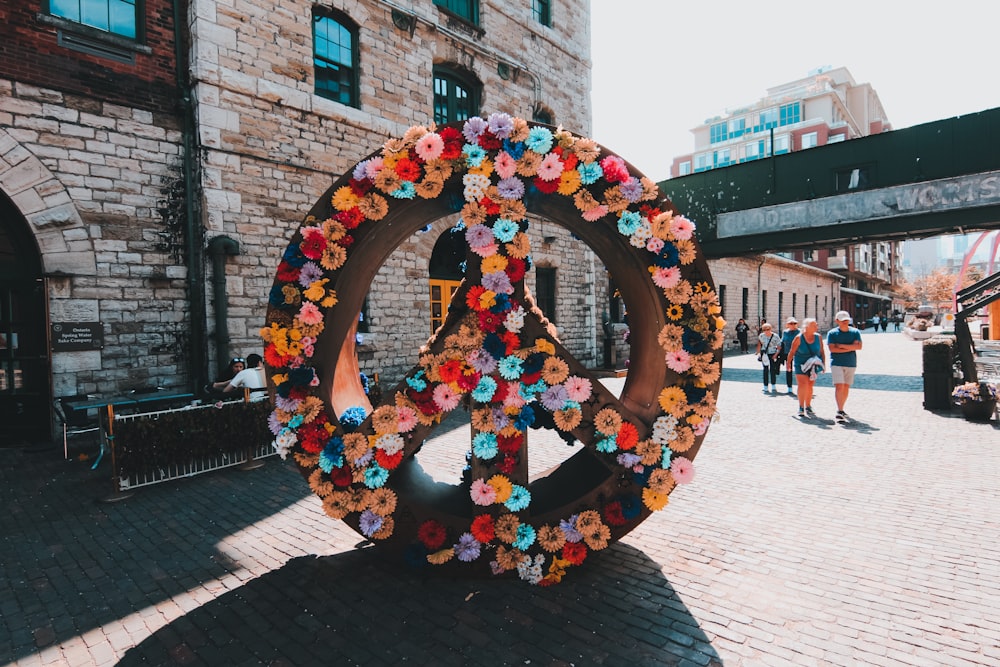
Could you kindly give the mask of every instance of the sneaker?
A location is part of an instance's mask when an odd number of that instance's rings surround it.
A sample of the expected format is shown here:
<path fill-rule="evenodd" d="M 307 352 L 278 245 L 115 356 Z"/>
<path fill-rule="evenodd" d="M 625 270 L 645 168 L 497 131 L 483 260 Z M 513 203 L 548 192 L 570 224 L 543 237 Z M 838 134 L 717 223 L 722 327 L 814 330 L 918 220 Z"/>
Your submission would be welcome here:
<path fill-rule="evenodd" d="M 838 411 L 835 417 L 835 421 L 839 423 L 849 423 L 850 419 L 846 413 L 846 412 L 842 411 Z"/>
<path fill-rule="evenodd" d="M 812 406 L 805 406 L 805 411 L 808 417 L 813 418 L 817 417 L 816 416 L 811 407 Z"/>
<path fill-rule="evenodd" d="M 798 410 L 798 414 L 797 416 L 801 419 L 806 417 L 806 412 L 805 414 L 804 408 L 800 407 Z"/>
<path fill-rule="evenodd" d="M 787 390 L 787 395 L 793 396 L 796 394 L 795 393 L 792 388 L 793 387 L 788 387 Z"/>
<path fill-rule="evenodd" d="M 766 393 L 765 394 L 769 393 L 769 388 L 766 386 L 765 386 L 762 391 L 762 393 Z"/>

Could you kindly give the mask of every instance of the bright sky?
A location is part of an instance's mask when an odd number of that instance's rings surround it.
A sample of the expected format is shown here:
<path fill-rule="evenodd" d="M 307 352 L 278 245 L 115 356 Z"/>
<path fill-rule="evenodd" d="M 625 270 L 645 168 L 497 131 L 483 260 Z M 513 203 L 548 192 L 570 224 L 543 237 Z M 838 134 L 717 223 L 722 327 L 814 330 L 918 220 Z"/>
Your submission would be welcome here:
<path fill-rule="evenodd" d="M 673 157 L 694 151 L 692 128 L 730 108 L 752 103 L 765 96 L 767 88 L 800 79 L 819 66 L 847 67 L 857 83 L 870 83 L 877 93 L 894 129 L 1000 107 L 1000 81 L 996 73 L 996 27 L 1000 18 L 1000 5 L 993 0 L 954 0 L 931 4 L 900 0 L 870 0 L 864 3 L 828 3 L 781 0 L 754 2 L 727 0 L 592 0 L 593 120 L 592 137 L 657 182 L 667 178 Z"/>

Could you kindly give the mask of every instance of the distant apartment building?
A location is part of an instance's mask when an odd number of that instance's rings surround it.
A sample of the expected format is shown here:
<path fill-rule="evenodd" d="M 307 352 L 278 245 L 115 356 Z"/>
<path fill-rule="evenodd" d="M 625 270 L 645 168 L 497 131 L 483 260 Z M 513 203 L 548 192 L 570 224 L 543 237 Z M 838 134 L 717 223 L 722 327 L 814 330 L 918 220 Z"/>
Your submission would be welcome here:
<path fill-rule="evenodd" d="M 869 83 L 857 83 L 847 69 L 823 67 L 800 79 L 769 88 L 765 97 L 753 103 L 730 109 L 693 129 L 694 149 L 692 153 L 676 157 L 671 166 L 672 178 L 880 133 L 892 129 L 877 93 Z M 842 276 L 838 307 L 847 310 L 859 321 L 893 310 L 893 286 L 902 279 L 900 245 L 892 241 L 790 252 L 784 256 L 814 267 L 833 272 Z M 847 189 L 864 188 L 865 172 L 859 169 L 848 174 Z"/>

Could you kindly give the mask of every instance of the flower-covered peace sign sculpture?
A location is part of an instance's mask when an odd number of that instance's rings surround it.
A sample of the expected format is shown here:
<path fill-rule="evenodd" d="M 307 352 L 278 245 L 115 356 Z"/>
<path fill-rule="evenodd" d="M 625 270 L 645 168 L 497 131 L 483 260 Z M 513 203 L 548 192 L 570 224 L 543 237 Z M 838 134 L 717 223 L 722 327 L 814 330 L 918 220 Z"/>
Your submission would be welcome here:
<path fill-rule="evenodd" d="M 264 337 L 267 372 L 276 395 L 270 425 L 280 455 L 291 454 L 328 513 L 412 564 L 495 573 L 515 572 L 531 584 L 550 585 L 665 506 L 672 488 L 693 478 L 692 462 L 715 410 L 720 375 L 724 324 L 706 262 L 698 255 L 692 223 L 676 212 L 654 183 L 589 138 L 499 113 L 442 127 L 413 127 L 342 177 L 313 209 L 283 255 L 270 296 Z M 357 318 L 373 277 L 394 248 L 427 223 L 458 212 L 468 249 L 465 279 L 452 301 L 444 324 L 419 354 L 419 361 L 383 404 L 372 410 L 360 383 L 354 339 Z M 611 272 L 630 310 L 630 369 L 620 399 L 610 393 L 564 349 L 524 289 L 524 276 L 531 266 L 527 214 L 541 215 L 563 226 L 594 250 Z M 432 483 L 411 458 L 445 415 L 465 401 L 471 408 L 471 477 L 463 487 Z M 545 425 L 584 446 L 545 478 L 529 482 L 527 429 Z"/>

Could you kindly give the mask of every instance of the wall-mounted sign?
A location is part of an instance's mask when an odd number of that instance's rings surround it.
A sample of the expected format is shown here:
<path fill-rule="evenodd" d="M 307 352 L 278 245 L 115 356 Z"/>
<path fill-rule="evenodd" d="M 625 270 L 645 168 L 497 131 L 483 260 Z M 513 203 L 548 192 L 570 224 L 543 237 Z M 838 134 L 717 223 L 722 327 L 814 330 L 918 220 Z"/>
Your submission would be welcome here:
<path fill-rule="evenodd" d="M 103 348 L 103 325 L 99 322 L 60 322 L 51 324 L 51 345 L 53 351 L 66 351 L 99 350 Z"/>

